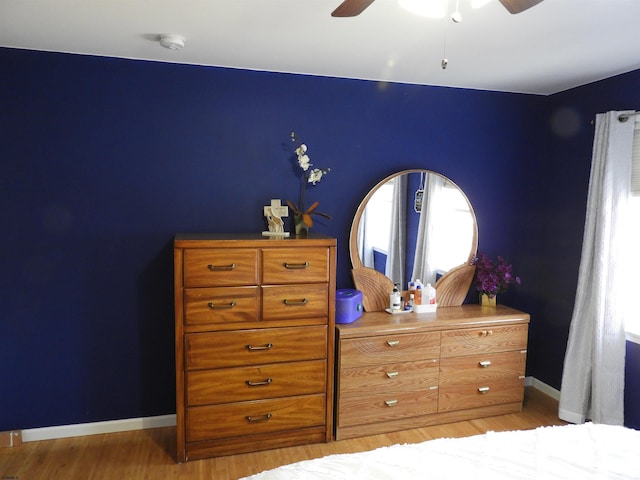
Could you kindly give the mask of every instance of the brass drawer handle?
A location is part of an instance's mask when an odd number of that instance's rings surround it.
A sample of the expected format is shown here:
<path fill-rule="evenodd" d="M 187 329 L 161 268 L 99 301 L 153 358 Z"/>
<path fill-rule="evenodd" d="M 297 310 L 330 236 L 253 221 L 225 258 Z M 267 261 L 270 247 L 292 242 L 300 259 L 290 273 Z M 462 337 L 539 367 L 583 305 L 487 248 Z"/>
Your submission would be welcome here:
<path fill-rule="evenodd" d="M 478 393 L 483 394 L 483 395 L 488 393 L 490 391 L 490 387 L 482 387 L 478 388 Z"/>
<path fill-rule="evenodd" d="M 308 302 L 309 301 L 305 298 L 299 301 L 296 301 L 284 299 L 283 302 L 285 305 L 290 306 L 299 306 L 306 305 Z"/>
<path fill-rule="evenodd" d="M 252 351 L 257 351 L 268 350 L 272 348 L 273 346 L 272 342 L 261 346 L 258 346 L 246 345 L 247 350 Z"/>
<path fill-rule="evenodd" d="M 263 381 L 254 382 L 250 380 L 246 380 L 246 384 L 251 387 L 258 386 L 263 386 L 268 385 L 272 382 L 272 378 L 270 377 Z"/>
<path fill-rule="evenodd" d="M 389 346 L 393 347 L 399 345 L 400 341 L 398 340 L 391 340 L 386 342 L 388 345 Z"/>
<path fill-rule="evenodd" d="M 309 264 L 308 262 L 305 262 L 301 264 L 296 264 L 285 262 L 284 261 L 283 266 L 287 269 L 304 269 L 308 268 Z"/>
<path fill-rule="evenodd" d="M 493 334 L 493 331 L 491 330 L 485 330 L 480 332 L 480 336 L 487 337 L 485 336 L 489 336 Z"/>
<path fill-rule="evenodd" d="M 210 264 L 206 267 L 211 271 L 228 271 L 233 270 L 238 266 L 234 263 L 228 265 L 217 266 Z"/>
<path fill-rule="evenodd" d="M 491 365 L 491 361 L 480 361 L 479 363 L 479 367 L 483 368 L 487 368 Z"/>
<path fill-rule="evenodd" d="M 386 376 L 391 379 L 391 378 L 395 378 L 398 377 L 399 373 L 400 372 L 394 371 L 396 372 L 386 372 Z"/>
<path fill-rule="evenodd" d="M 211 309 L 230 309 L 236 306 L 236 303 L 237 302 L 233 301 L 228 304 L 222 304 L 222 305 L 211 302 L 208 303 L 208 307 Z"/>
<path fill-rule="evenodd" d="M 398 400 L 396 399 L 392 400 L 387 400 L 384 402 L 387 406 L 392 407 L 397 405 L 398 404 Z"/>
<path fill-rule="evenodd" d="M 272 416 L 271 412 L 261 416 L 246 416 L 246 420 L 250 423 L 255 423 L 268 421 Z"/>

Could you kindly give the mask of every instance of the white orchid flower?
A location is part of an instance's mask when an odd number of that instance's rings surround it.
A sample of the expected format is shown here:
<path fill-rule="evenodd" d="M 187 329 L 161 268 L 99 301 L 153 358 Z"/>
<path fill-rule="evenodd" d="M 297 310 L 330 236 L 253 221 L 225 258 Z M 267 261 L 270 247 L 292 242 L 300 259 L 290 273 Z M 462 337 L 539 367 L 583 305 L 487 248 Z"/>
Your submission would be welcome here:
<path fill-rule="evenodd" d="M 300 167 L 303 171 L 307 171 L 311 165 L 310 160 L 310 158 L 306 155 L 304 154 L 300 155 L 299 153 L 298 158 L 298 163 Z"/>
<path fill-rule="evenodd" d="M 314 169 L 309 173 L 308 182 L 313 184 L 314 185 L 319 182 L 320 182 L 324 172 L 322 170 L 318 169 Z"/>

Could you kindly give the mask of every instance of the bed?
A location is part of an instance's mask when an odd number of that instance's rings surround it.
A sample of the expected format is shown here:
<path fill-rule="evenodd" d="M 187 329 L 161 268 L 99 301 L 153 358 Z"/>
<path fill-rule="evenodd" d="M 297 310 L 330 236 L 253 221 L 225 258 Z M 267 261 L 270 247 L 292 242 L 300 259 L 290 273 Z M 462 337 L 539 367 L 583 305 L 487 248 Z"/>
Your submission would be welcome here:
<path fill-rule="evenodd" d="M 456 439 L 448 438 L 432 440 L 416 444 L 405 444 L 379 448 L 371 451 L 351 454 L 337 454 L 283 466 L 247 477 L 241 480 L 348 480 L 361 479 L 380 480 L 453 479 L 458 480 L 485 479 L 498 480 L 543 479 L 547 480 L 640 479 L 640 431 L 622 427 L 588 423 L 581 425 L 542 427 L 532 430 L 496 432 Z"/>

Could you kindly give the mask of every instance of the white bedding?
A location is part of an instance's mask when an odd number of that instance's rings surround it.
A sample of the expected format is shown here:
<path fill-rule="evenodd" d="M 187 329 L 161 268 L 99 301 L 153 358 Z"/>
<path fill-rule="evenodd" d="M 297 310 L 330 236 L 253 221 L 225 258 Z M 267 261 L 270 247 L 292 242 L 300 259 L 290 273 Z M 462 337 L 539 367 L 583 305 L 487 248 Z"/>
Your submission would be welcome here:
<path fill-rule="evenodd" d="M 506 479 L 513 480 L 527 479 L 564 480 L 640 479 L 640 431 L 620 427 L 589 423 L 582 425 L 541 427 L 534 430 L 503 432 L 489 432 L 483 435 L 454 439 L 438 439 L 416 444 L 393 445 L 362 453 L 333 455 L 283 466 L 247 477 L 241 480 L 351 480 L 357 479 L 388 480 L 446 479 L 459 480 L 485 479 L 490 480 Z"/>

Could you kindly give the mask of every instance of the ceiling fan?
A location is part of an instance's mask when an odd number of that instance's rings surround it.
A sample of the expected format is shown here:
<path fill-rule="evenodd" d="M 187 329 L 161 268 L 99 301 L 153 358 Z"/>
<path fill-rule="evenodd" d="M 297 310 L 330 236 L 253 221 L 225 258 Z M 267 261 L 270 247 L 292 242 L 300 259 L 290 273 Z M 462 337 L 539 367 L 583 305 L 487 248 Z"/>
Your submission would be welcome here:
<path fill-rule="evenodd" d="M 372 4 L 375 0 L 345 0 L 330 14 L 334 17 L 351 17 L 356 16 L 363 12 L 366 8 Z M 542 2 L 544 0 L 499 0 L 502 5 L 512 14 L 520 13 Z"/>

